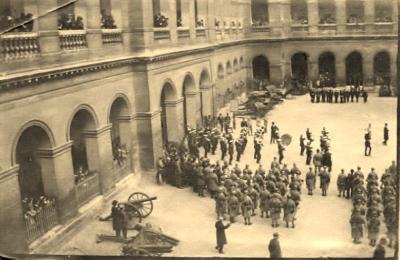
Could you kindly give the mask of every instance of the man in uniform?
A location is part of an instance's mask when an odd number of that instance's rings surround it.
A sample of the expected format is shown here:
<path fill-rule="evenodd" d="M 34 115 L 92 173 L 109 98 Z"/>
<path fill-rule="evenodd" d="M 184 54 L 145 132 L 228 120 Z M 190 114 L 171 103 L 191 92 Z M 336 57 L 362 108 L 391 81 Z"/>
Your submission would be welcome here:
<path fill-rule="evenodd" d="M 232 192 L 228 200 L 228 211 L 230 218 L 230 222 L 233 223 L 235 222 L 235 219 L 237 215 L 239 215 L 240 210 L 239 205 L 240 204 L 235 191 L 232 191 Z"/>
<path fill-rule="evenodd" d="M 271 145 L 273 143 L 275 143 L 275 136 L 276 126 L 274 122 L 272 122 L 271 125 L 271 130 L 270 134 L 271 136 L 270 141 Z"/>
<path fill-rule="evenodd" d="M 313 190 L 315 187 L 316 182 L 315 175 L 312 169 L 312 167 L 310 167 L 309 170 L 306 175 L 306 184 L 308 192 L 308 195 L 313 195 Z"/>
<path fill-rule="evenodd" d="M 215 224 L 217 241 L 217 246 L 215 247 L 218 251 L 218 252 L 222 254 L 224 253 L 223 248 L 226 243 L 227 245 L 227 241 L 225 233 L 225 229 L 229 228 L 230 224 L 224 225 L 222 221 L 222 218 L 219 218 Z"/>
<path fill-rule="evenodd" d="M 234 151 L 234 147 L 233 140 L 230 140 L 228 145 L 229 161 L 230 166 L 232 163 Z"/>
<path fill-rule="evenodd" d="M 203 141 L 204 153 L 204 157 L 207 158 L 207 155 L 210 151 L 211 147 L 211 143 L 209 138 L 207 134 L 205 134 L 204 137 Z"/>
<path fill-rule="evenodd" d="M 216 129 L 214 129 L 211 134 L 211 151 L 212 155 L 215 155 L 215 152 L 217 148 L 218 144 L 218 133 Z"/>
<path fill-rule="evenodd" d="M 364 136 L 365 142 L 365 156 L 371 156 L 371 149 L 372 151 L 371 142 L 371 136 L 370 131 L 367 131 Z"/>
<path fill-rule="evenodd" d="M 287 198 L 287 200 L 284 206 L 284 218 L 286 223 L 286 227 L 289 228 L 289 222 L 293 223 L 292 224 L 292 228 L 295 228 L 294 220 L 296 219 L 294 217 L 296 206 L 295 202 L 293 201 L 290 195 L 288 195 Z"/>
<path fill-rule="evenodd" d="M 220 141 L 221 155 L 221 160 L 223 161 L 226 155 L 228 147 L 226 146 L 228 146 L 227 141 L 223 136 Z"/>
<path fill-rule="evenodd" d="M 279 222 L 282 204 L 281 200 L 279 199 L 281 196 L 279 194 L 275 193 L 273 195 L 272 193 L 270 204 L 270 209 L 272 221 L 272 227 L 279 227 Z"/>
<path fill-rule="evenodd" d="M 305 141 L 305 139 L 301 133 L 300 138 L 300 145 L 301 151 L 300 149 L 300 154 L 302 157 L 306 148 Z"/>
<path fill-rule="evenodd" d="M 389 131 L 387 123 L 385 123 L 384 129 L 383 133 L 384 131 L 384 136 L 383 140 L 384 138 L 383 144 L 386 145 L 387 145 L 387 142 L 389 138 Z"/>
<path fill-rule="evenodd" d="M 270 255 L 270 258 L 274 259 L 277 258 L 282 258 L 281 250 L 280 245 L 278 238 L 279 238 L 279 234 L 275 232 L 273 235 L 273 239 L 271 239 L 268 247 Z"/>
<path fill-rule="evenodd" d="M 251 225 L 251 217 L 254 205 L 249 195 L 247 190 L 245 190 L 245 194 L 243 200 L 241 204 L 242 206 L 242 212 L 244 219 L 245 225 Z"/>
<path fill-rule="evenodd" d="M 285 149 L 285 148 L 281 142 L 281 139 L 277 139 L 278 148 L 279 160 L 279 164 L 281 164 L 283 159 L 284 159 L 284 153 L 283 153 Z"/>
<path fill-rule="evenodd" d="M 254 158 L 256 159 L 257 164 L 260 162 L 261 158 L 261 154 L 262 144 L 261 140 L 255 140 L 254 148 L 255 150 L 254 154 Z"/>
<path fill-rule="evenodd" d="M 265 212 L 265 217 L 268 218 L 269 218 L 269 212 L 270 208 L 269 204 L 270 200 L 270 194 L 268 190 L 267 189 L 263 189 L 260 194 L 260 204 L 261 218 L 263 218 Z"/>
<path fill-rule="evenodd" d="M 219 218 L 223 217 L 221 218 L 225 219 L 225 215 L 227 212 L 227 200 L 225 195 L 223 192 L 222 188 L 219 188 L 218 194 L 216 197 L 216 207 L 217 217 Z"/>
<path fill-rule="evenodd" d="M 338 197 L 345 196 L 345 190 L 346 180 L 347 176 L 345 174 L 344 169 L 341 169 L 341 172 L 337 178 L 337 185 L 338 193 L 339 191 Z"/>
<path fill-rule="evenodd" d="M 327 191 L 330 181 L 330 176 L 328 172 L 327 171 L 326 167 L 323 167 L 323 168 L 319 175 L 320 177 L 320 186 L 322 190 L 322 196 L 327 196 Z"/>
<path fill-rule="evenodd" d="M 237 156 L 236 157 L 236 161 L 239 162 L 240 160 L 240 158 L 243 152 L 243 146 L 242 139 L 240 138 L 236 140 L 235 143 L 236 152 Z"/>
<path fill-rule="evenodd" d="M 306 165 L 310 165 L 312 156 L 312 147 L 311 142 L 308 142 L 306 148 Z"/>
<path fill-rule="evenodd" d="M 322 165 L 322 154 L 321 154 L 319 149 L 317 149 L 316 151 L 316 155 L 315 153 L 313 157 L 313 162 L 315 170 L 315 173 L 316 175 L 320 173 Z"/>

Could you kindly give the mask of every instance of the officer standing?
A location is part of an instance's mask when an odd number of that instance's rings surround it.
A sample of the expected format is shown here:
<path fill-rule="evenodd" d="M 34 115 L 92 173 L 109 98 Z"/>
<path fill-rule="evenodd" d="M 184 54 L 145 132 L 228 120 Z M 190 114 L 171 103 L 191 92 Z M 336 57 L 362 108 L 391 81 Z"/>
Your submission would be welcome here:
<path fill-rule="evenodd" d="M 301 133 L 300 138 L 300 154 L 302 157 L 306 148 L 305 141 L 305 139 Z"/>
<path fill-rule="evenodd" d="M 365 142 L 365 156 L 371 156 L 371 149 L 372 151 L 371 142 L 371 136 L 370 131 L 367 131 L 364 136 Z"/>
<path fill-rule="evenodd" d="M 322 190 L 322 196 L 327 196 L 327 191 L 330 181 L 330 176 L 326 169 L 326 167 L 324 167 L 320 173 L 319 175 L 320 177 L 320 186 Z"/>
<path fill-rule="evenodd" d="M 384 136 L 383 140 L 384 138 L 383 144 L 386 145 L 387 145 L 387 142 L 389 138 L 389 130 L 386 122 L 384 128 L 384 129 L 383 133 L 384 131 Z"/>
<path fill-rule="evenodd" d="M 281 140 L 279 139 L 277 139 L 278 148 L 279 158 L 279 164 L 281 164 L 283 159 L 284 159 L 284 155 L 283 153 L 285 149 L 285 148 L 281 142 Z"/>
<path fill-rule="evenodd" d="M 232 163 L 234 151 L 234 147 L 233 140 L 230 140 L 228 145 L 229 161 L 230 166 Z"/>
<path fill-rule="evenodd" d="M 268 247 L 270 255 L 270 258 L 282 258 L 281 250 L 280 245 L 278 238 L 279 238 L 279 234 L 275 232 L 273 235 L 273 239 L 271 239 Z"/>
<path fill-rule="evenodd" d="M 306 148 L 306 153 L 307 157 L 306 158 L 306 165 L 310 165 L 311 160 L 312 156 L 312 149 L 311 142 L 308 142 Z"/>
<path fill-rule="evenodd" d="M 316 182 L 315 175 L 312 169 L 312 167 L 310 167 L 309 170 L 306 175 L 306 184 L 308 192 L 308 195 L 313 195 L 313 190 L 315 187 Z"/>
<path fill-rule="evenodd" d="M 347 175 L 346 177 L 345 173 L 343 168 L 337 179 L 337 185 L 338 193 L 339 191 L 338 197 L 345 196 L 345 188 Z"/>

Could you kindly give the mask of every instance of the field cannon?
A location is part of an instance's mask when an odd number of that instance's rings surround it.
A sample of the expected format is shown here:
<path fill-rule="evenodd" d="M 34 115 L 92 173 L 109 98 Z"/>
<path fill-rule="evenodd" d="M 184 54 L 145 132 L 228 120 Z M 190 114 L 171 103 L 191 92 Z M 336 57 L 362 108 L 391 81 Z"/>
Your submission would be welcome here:
<path fill-rule="evenodd" d="M 146 194 L 141 192 L 136 192 L 131 194 L 128 198 L 128 200 L 124 202 L 120 202 L 119 204 L 123 204 L 125 207 L 125 211 L 131 216 L 137 218 L 139 223 L 141 223 L 142 219 L 145 218 L 151 214 L 153 210 L 153 201 L 157 199 L 157 197 L 153 196 L 154 197 L 150 197 Z"/>

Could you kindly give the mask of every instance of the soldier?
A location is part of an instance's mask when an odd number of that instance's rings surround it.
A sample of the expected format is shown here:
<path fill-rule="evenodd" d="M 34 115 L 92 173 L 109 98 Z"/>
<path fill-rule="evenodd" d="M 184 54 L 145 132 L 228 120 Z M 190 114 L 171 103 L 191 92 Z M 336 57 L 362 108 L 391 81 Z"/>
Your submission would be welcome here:
<path fill-rule="evenodd" d="M 225 215 L 227 212 L 227 200 L 225 195 L 223 192 L 222 186 L 219 190 L 218 194 L 216 197 L 216 206 L 217 218 L 221 218 L 222 217 L 225 221 Z"/>
<path fill-rule="evenodd" d="M 269 214 L 270 206 L 269 207 L 270 199 L 270 194 L 268 190 L 264 189 L 260 194 L 260 204 L 261 218 L 263 218 L 265 212 L 265 217 L 268 218 L 269 218 Z"/>
<path fill-rule="evenodd" d="M 309 170 L 306 175 L 306 184 L 308 192 L 308 195 L 313 195 L 313 190 L 315 187 L 316 182 L 315 175 L 313 172 L 311 167 L 310 166 Z"/>
<path fill-rule="evenodd" d="M 345 196 L 346 180 L 347 176 L 345 174 L 344 169 L 342 169 L 341 172 L 337 178 L 337 188 L 339 192 L 338 197 Z"/>
<path fill-rule="evenodd" d="M 306 148 L 305 141 L 305 139 L 301 133 L 300 138 L 300 154 L 302 157 Z"/>
<path fill-rule="evenodd" d="M 244 219 L 245 225 L 251 225 L 251 217 L 253 210 L 254 207 L 253 202 L 249 195 L 248 196 L 248 191 L 245 191 L 245 194 L 242 203 L 241 202 L 242 208 L 242 212 Z"/>
<path fill-rule="evenodd" d="M 209 194 L 210 194 L 211 198 L 215 198 L 217 194 L 218 190 L 218 177 L 214 171 L 211 171 L 210 175 L 208 177 L 208 181 L 207 185 Z"/>
<path fill-rule="evenodd" d="M 389 130 L 386 122 L 384 128 L 384 129 L 383 133 L 384 131 L 384 135 L 383 140 L 384 138 L 383 144 L 386 145 L 387 145 L 387 142 L 389 138 Z"/>
<path fill-rule="evenodd" d="M 332 161 L 331 154 L 328 149 L 326 149 L 322 156 L 322 166 L 326 166 L 327 167 L 329 172 L 333 171 L 332 170 Z"/>
<path fill-rule="evenodd" d="M 353 240 L 353 243 L 357 243 L 355 244 L 361 243 L 360 239 L 363 237 L 363 227 L 365 224 L 365 220 L 361 214 L 359 213 L 353 213 L 350 220 L 351 228 L 351 232 Z"/>
<path fill-rule="evenodd" d="M 327 191 L 330 181 L 330 176 L 325 166 L 320 173 L 319 175 L 320 177 L 320 186 L 322 190 L 322 196 L 327 196 Z"/>
<path fill-rule="evenodd" d="M 204 157 L 207 158 L 207 154 L 209 153 L 211 148 L 211 144 L 210 139 L 209 140 L 207 133 L 206 135 L 205 133 L 203 142 L 204 152 Z"/>
<path fill-rule="evenodd" d="M 232 191 L 231 195 L 228 200 L 228 211 L 230 218 L 230 222 L 232 223 L 236 222 L 235 221 L 236 216 L 240 214 L 239 209 L 240 211 L 239 204 L 239 200 L 236 195 L 236 192 L 234 191 Z"/>
<path fill-rule="evenodd" d="M 367 132 L 366 132 L 364 136 L 365 144 L 365 156 L 371 156 L 371 149 L 372 151 L 371 142 L 371 135 L 369 131 Z"/>
<path fill-rule="evenodd" d="M 272 221 L 272 227 L 279 227 L 279 222 L 282 204 L 281 197 L 279 194 L 275 193 L 271 196 L 270 207 L 270 209 Z"/>
<path fill-rule="evenodd" d="M 196 175 L 197 182 L 196 180 L 197 186 L 197 188 L 198 196 L 203 197 L 204 197 L 205 182 L 204 169 L 203 167 L 198 167 L 200 168 L 196 171 L 197 177 Z"/>
<path fill-rule="evenodd" d="M 294 220 L 296 219 L 294 217 L 295 213 L 296 205 L 294 201 L 292 199 L 290 195 L 288 195 L 287 198 L 287 200 L 284 206 L 284 219 L 286 223 L 286 227 L 289 228 L 289 222 L 293 223 L 292 224 L 292 228 L 295 228 Z"/>
<path fill-rule="evenodd" d="M 254 159 L 256 159 L 257 164 L 260 162 L 261 158 L 261 154 L 262 144 L 261 140 L 255 140 L 254 149 L 255 150 L 254 155 Z"/>
<path fill-rule="evenodd" d="M 306 165 L 310 165 L 311 160 L 312 156 L 312 149 L 311 142 L 308 142 L 306 148 L 306 153 L 307 157 L 306 158 Z"/>
<path fill-rule="evenodd" d="M 240 138 L 235 141 L 236 155 L 237 153 L 236 161 L 239 162 L 240 160 L 240 158 L 243 152 L 243 143 L 241 139 Z"/>
<path fill-rule="evenodd" d="M 283 153 L 285 149 L 285 148 L 281 142 L 281 139 L 277 139 L 278 148 L 279 160 L 279 164 L 281 164 L 283 159 L 284 159 L 284 153 Z"/>
<path fill-rule="evenodd" d="M 228 145 L 229 161 L 230 166 L 232 163 L 234 151 L 234 147 L 233 140 L 230 140 Z"/>
<path fill-rule="evenodd" d="M 362 94 L 364 102 L 365 104 L 367 102 L 368 96 L 368 92 L 365 90 L 363 90 Z"/>
<path fill-rule="evenodd" d="M 157 162 L 157 171 L 156 178 L 157 184 L 162 184 L 160 183 L 165 182 L 163 175 L 164 175 L 165 167 L 165 161 L 163 157 L 159 157 L 158 161 Z"/>
<path fill-rule="evenodd" d="M 218 145 L 218 134 L 216 130 L 217 129 L 214 129 L 211 135 L 211 152 L 214 156 Z"/>
<path fill-rule="evenodd" d="M 223 131 L 224 119 L 221 113 L 220 112 L 217 118 L 218 124 L 219 122 L 221 133 Z"/>
<path fill-rule="evenodd" d="M 227 141 L 223 136 L 220 140 L 221 156 L 221 158 L 222 162 L 225 158 L 227 152 L 228 146 Z"/>

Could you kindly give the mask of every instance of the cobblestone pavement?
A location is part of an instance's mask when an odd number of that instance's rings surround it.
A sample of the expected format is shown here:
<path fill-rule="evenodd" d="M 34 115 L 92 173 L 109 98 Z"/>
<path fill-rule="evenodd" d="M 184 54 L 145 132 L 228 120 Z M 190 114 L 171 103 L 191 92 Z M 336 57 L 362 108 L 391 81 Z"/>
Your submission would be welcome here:
<path fill-rule="evenodd" d="M 240 218 L 238 223 L 233 224 L 227 231 L 228 244 L 225 248 L 225 256 L 260 257 L 268 256 L 267 246 L 273 232 L 279 232 L 283 257 L 370 257 L 374 249 L 368 245 L 366 233 L 362 244 L 352 244 L 349 220 L 351 211 L 351 201 L 337 197 L 336 186 L 336 177 L 342 168 L 347 171 L 360 165 L 365 175 L 373 166 L 380 176 L 396 157 L 396 98 L 380 98 L 371 96 L 367 104 L 362 103 L 332 104 L 311 104 L 307 95 L 285 101 L 268 114 L 268 125 L 273 121 L 280 127 L 280 134 L 289 133 L 293 137 L 292 144 L 287 147 L 284 161 L 290 168 L 295 161 L 304 174 L 306 172 L 305 157 L 300 157 L 298 139 L 308 126 L 319 146 L 319 136 L 323 126 L 330 132 L 333 165 L 332 180 L 327 197 L 322 197 L 319 190 L 312 196 L 307 196 L 303 186 L 302 199 L 298 213 L 295 230 L 282 226 L 272 229 L 270 219 L 262 219 L 258 216 L 253 218 L 253 225 L 245 226 Z M 153 183 L 154 175 L 141 174 L 128 179 L 130 186 L 115 198 L 124 201 L 133 191 L 141 191 L 159 198 L 154 203 L 154 212 L 145 221 L 161 226 L 165 233 L 181 240 L 180 245 L 169 256 L 220 256 L 215 249 L 215 204 L 210 198 L 200 198 L 189 189 L 178 189 L 165 185 L 160 186 Z M 101 233 L 112 234 L 111 223 L 94 220 L 81 229 L 51 253 L 62 254 L 120 255 L 120 245 L 112 242 L 95 243 L 96 234 Z M 265 168 L 269 167 L 272 158 L 277 155 L 277 145 L 271 145 L 265 139 L 262 154 L 262 162 Z M 370 122 L 372 126 L 372 157 L 363 156 L 363 133 Z M 253 157 L 252 138 L 239 164 L 242 168 L 248 163 L 254 171 L 257 166 Z M 384 122 L 389 124 L 390 137 L 388 146 L 382 145 Z M 393 250 L 387 248 L 387 256 L 393 255 Z M 382 222 L 381 229 L 382 236 L 385 231 L 385 226 Z M 212 159 L 220 157 L 219 151 Z M 110 208 L 105 208 L 104 213 L 108 212 Z"/>

